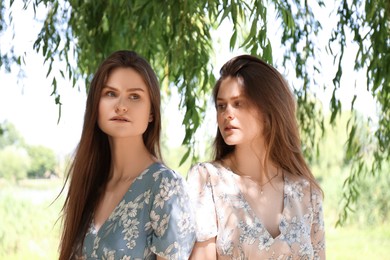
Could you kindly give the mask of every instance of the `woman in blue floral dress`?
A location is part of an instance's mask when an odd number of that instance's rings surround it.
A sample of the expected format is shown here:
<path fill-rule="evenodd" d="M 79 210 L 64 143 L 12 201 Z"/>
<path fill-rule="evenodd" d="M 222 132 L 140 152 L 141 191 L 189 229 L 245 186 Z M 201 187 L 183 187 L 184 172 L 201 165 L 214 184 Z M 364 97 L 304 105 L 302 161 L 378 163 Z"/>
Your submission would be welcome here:
<path fill-rule="evenodd" d="M 82 135 L 72 164 L 68 174 L 69 186 L 63 210 L 64 217 L 60 251 L 60 260 L 77 259 L 188 259 L 195 241 L 193 214 L 189 206 L 187 190 L 184 182 L 180 175 L 169 169 L 160 161 L 160 131 L 161 127 L 160 106 L 160 89 L 155 73 L 147 62 L 133 51 L 117 51 L 111 55 L 101 64 L 93 78 L 88 94 Z"/>
<path fill-rule="evenodd" d="M 288 85 L 278 71 L 258 58 L 243 54 L 228 61 L 221 69 L 221 76 L 214 88 L 213 96 L 216 104 L 218 128 L 214 143 L 215 157 L 213 162 L 197 164 L 190 169 L 188 180 L 191 186 L 190 195 L 195 203 L 196 213 L 196 227 L 197 241 L 190 259 L 325 259 L 325 238 L 322 205 L 322 192 L 303 157 L 295 114 L 295 101 Z"/>

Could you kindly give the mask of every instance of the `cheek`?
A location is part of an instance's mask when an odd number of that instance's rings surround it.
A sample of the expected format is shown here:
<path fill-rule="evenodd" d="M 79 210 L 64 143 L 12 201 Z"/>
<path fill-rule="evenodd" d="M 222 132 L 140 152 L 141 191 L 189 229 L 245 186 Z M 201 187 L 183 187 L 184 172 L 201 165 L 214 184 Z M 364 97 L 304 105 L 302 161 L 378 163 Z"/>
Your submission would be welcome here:
<path fill-rule="evenodd" d="M 140 121 L 149 123 L 149 119 L 152 112 L 151 107 L 147 105 L 143 105 L 136 108 L 134 108 L 134 116 L 136 116 Z"/>
<path fill-rule="evenodd" d="M 260 121 L 259 118 L 255 118 L 251 120 L 256 120 L 251 122 L 254 122 L 252 123 L 252 127 L 255 132 L 256 136 L 260 137 L 264 136 L 264 121 Z"/>
<path fill-rule="evenodd" d="M 105 106 L 104 102 L 99 102 L 98 109 L 97 122 L 99 127 L 101 127 L 101 123 L 103 120 L 104 114 L 106 110 L 106 106 Z"/>
<path fill-rule="evenodd" d="M 217 119 L 217 124 L 218 128 L 221 133 L 223 132 L 223 122 L 218 116 Z"/>
<path fill-rule="evenodd" d="M 217 112 L 217 119 L 216 117 L 218 125 L 222 124 L 223 120 L 223 118 L 221 114 Z"/>

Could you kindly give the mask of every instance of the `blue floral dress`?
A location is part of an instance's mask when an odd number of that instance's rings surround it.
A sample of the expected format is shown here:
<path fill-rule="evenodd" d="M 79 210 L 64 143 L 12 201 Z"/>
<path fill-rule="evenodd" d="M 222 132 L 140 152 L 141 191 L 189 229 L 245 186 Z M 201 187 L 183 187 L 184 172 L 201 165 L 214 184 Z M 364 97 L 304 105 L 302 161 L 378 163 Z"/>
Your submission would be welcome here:
<path fill-rule="evenodd" d="M 169 259 L 188 259 L 195 241 L 194 218 L 189 205 L 188 195 L 183 178 L 172 170 L 168 169 L 161 163 L 154 163 L 143 172 L 135 179 L 130 188 L 107 220 L 97 232 L 92 223 L 85 237 L 81 259 L 156 259 L 156 255 Z"/>
<path fill-rule="evenodd" d="M 196 229 L 197 241 L 201 242 L 216 237 L 216 246 L 218 259 L 235 259 L 239 260 L 254 259 L 325 259 L 325 237 L 322 206 L 322 194 L 317 190 L 310 187 L 310 183 L 304 178 L 284 174 L 284 200 L 282 216 L 279 226 L 280 235 L 273 238 L 256 215 L 236 182 L 235 173 L 217 163 L 201 163 L 192 167 L 188 175 L 188 181 L 191 185 L 190 195 L 196 207 Z"/>

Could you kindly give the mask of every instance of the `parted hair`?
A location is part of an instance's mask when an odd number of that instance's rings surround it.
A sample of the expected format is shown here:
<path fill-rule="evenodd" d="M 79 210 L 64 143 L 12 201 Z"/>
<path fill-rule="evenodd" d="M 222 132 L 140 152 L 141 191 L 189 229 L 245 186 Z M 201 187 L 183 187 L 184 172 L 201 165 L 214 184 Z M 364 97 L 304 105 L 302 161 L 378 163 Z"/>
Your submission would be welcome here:
<path fill-rule="evenodd" d="M 108 137 L 99 127 L 97 122 L 98 116 L 98 108 L 102 90 L 106 83 L 108 78 L 112 71 L 118 68 L 129 68 L 133 69 L 141 76 L 148 87 L 151 104 L 151 112 L 153 116 L 153 121 L 149 123 L 148 127 L 143 135 L 143 140 L 146 147 L 151 154 L 157 158 L 161 159 L 160 144 L 161 121 L 160 108 L 160 89 L 156 75 L 148 62 L 134 51 L 121 50 L 113 53 L 102 62 L 93 77 L 88 93 L 83 127 L 80 141 L 76 149 L 74 157 L 68 171 L 64 187 L 69 182 L 68 192 L 62 209 L 63 217 L 63 228 L 59 251 L 60 255 L 59 259 L 64 260 L 75 259 L 77 254 L 79 254 L 87 231 L 92 220 L 93 213 L 105 189 L 110 174 L 111 156 Z"/>

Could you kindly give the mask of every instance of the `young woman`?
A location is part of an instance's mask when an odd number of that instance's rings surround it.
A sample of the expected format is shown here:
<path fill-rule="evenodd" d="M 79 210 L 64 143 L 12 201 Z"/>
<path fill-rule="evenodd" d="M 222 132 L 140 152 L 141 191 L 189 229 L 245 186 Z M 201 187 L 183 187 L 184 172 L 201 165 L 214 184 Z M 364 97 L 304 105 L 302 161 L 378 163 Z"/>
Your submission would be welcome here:
<path fill-rule="evenodd" d="M 220 72 L 221 76 L 215 86 L 213 94 L 216 105 L 218 128 L 214 144 L 215 152 L 214 162 L 208 163 L 200 163 L 191 168 L 187 179 L 193 188 L 190 195 L 196 203 L 196 227 L 197 241 L 190 259 L 325 259 L 325 251 L 324 228 L 322 206 L 322 192 L 304 159 L 301 150 L 301 145 L 295 115 L 295 104 L 293 96 L 287 84 L 278 71 L 258 58 L 246 55 L 233 58 L 224 65 Z"/>
<path fill-rule="evenodd" d="M 145 60 L 132 51 L 118 51 L 109 56 L 99 67 L 92 81 L 88 95 L 81 139 L 68 175 L 69 187 L 63 210 L 64 217 L 62 237 L 60 247 L 60 260 L 75 259 L 187 259 L 191 252 L 195 239 L 193 216 L 188 206 L 188 197 L 182 177 L 160 163 L 160 131 L 161 127 L 160 108 L 160 89 L 155 73 Z"/>

